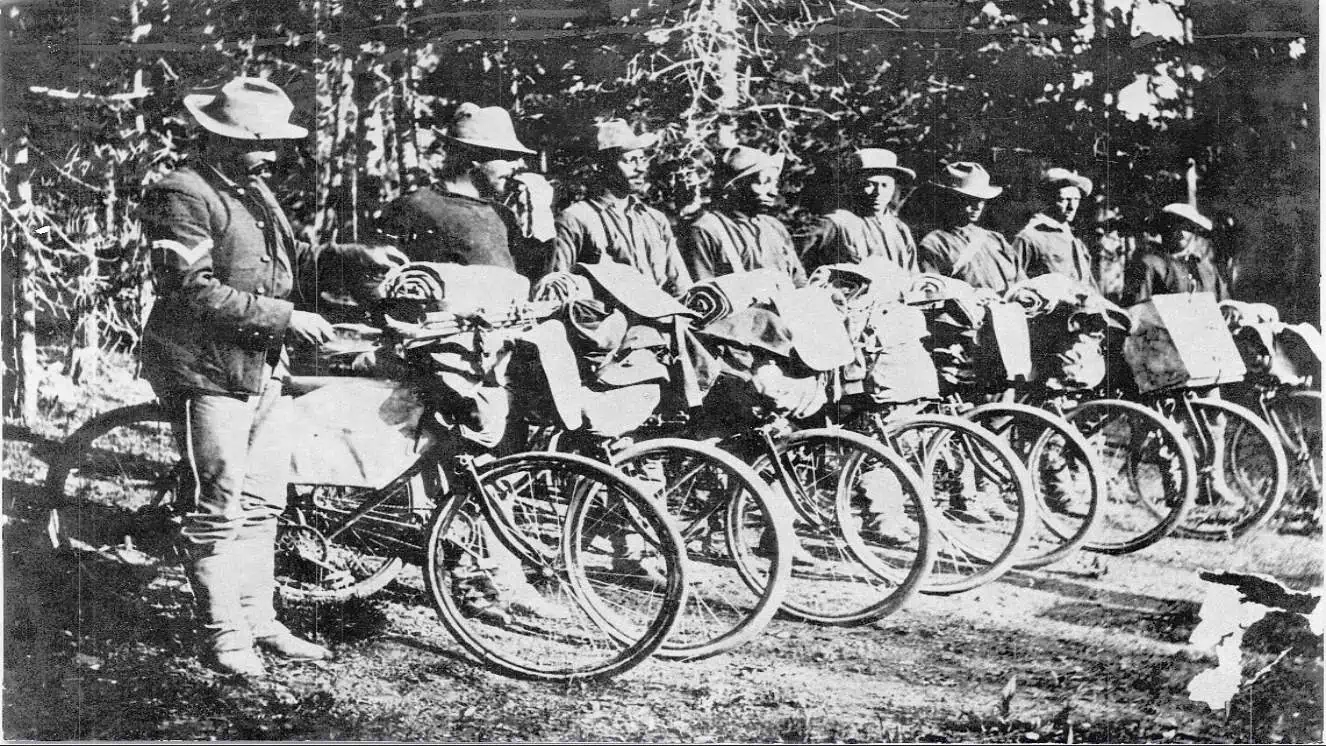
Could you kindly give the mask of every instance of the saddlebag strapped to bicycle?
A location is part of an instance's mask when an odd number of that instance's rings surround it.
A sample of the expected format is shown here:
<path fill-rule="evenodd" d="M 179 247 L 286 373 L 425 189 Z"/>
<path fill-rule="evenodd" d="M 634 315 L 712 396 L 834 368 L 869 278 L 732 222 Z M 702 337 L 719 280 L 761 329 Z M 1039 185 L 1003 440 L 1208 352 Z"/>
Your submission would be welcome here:
<path fill-rule="evenodd" d="M 1246 368 L 1213 296 L 1210 292 L 1157 295 L 1128 309 L 1133 328 L 1123 345 L 1123 353 L 1139 392 L 1147 393 L 1169 389 L 1206 387 L 1243 380 Z"/>
<path fill-rule="evenodd" d="M 295 409 L 291 423 L 290 443 L 292 447 L 290 483 L 376 488 L 382 487 L 410 467 L 427 448 L 435 436 L 432 430 L 419 427 L 427 408 L 417 384 L 391 380 L 347 377 L 298 397 L 287 403 Z"/>

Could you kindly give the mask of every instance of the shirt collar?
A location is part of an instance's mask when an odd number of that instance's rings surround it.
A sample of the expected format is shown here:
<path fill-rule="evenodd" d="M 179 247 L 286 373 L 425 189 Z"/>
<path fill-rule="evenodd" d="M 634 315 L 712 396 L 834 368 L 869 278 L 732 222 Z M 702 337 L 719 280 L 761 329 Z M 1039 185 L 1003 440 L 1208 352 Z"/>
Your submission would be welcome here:
<path fill-rule="evenodd" d="M 1032 217 L 1032 222 L 1057 231 L 1072 234 L 1071 226 L 1052 218 L 1044 213 L 1038 213 Z"/>
<path fill-rule="evenodd" d="M 620 200 L 610 198 L 606 193 L 600 192 L 599 194 L 591 198 L 590 201 L 607 209 L 619 210 L 623 212 L 642 209 L 644 205 L 643 201 L 635 194 L 631 194 Z"/>

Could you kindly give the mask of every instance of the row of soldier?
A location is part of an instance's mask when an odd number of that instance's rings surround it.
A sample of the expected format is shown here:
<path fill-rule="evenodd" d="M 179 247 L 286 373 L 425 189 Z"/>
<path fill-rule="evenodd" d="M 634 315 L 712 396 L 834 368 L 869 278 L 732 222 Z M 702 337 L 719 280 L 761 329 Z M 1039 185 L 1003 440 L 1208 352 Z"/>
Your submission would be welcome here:
<path fill-rule="evenodd" d="M 536 153 L 520 142 L 509 115 L 504 109 L 463 104 L 442 136 L 444 160 L 435 181 L 386 205 L 377 224 L 380 232 L 392 236 L 410 260 L 505 266 L 534 279 L 553 271 L 567 271 L 578 262 L 614 261 L 634 268 L 677 297 L 694 282 L 740 271 L 771 268 L 787 275 L 799 287 L 817 266 L 879 256 L 905 271 L 936 273 L 1001 293 L 1024 279 L 1056 272 L 1091 287 L 1099 285 L 1086 244 L 1074 234 L 1073 221 L 1093 188 L 1091 179 L 1061 167 L 1043 172 L 1037 190 L 1043 207 L 1012 240 L 979 225 L 987 203 L 1004 193 L 979 163 L 953 162 L 923 186 L 938 225 L 918 241 L 898 213 L 898 196 L 917 179 L 892 150 L 862 147 L 844 158 L 830 210 L 802 235 L 794 236 L 776 214 L 784 158 L 747 147 L 731 147 L 714 162 L 710 203 L 686 218 L 670 217 L 648 204 L 650 163 L 657 136 L 636 132 L 621 118 L 592 124 L 594 182 L 591 195 L 551 217 L 552 189 L 542 177 L 525 170 L 525 159 Z M 1161 240 L 1130 257 L 1117 299 L 1127 306 L 1159 293 L 1203 291 L 1226 297 L 1226 285 L 1206 251 L 1202 234 L 1212 231 L 1211 221 L 1185 202 L 1161 207 L 1153 224 Z"/>
<path fill-rule="evenodd" d="M 520 142 L 506 110 L 462 104 L 443 137 L 446 156 L 434 182 L 385 207 L 378 228 L 395 242 L 315 245 L 301 240 L 263 176 L 281 141 L 305 138 L 309 131 L 289 121 L 295 107 L 283 90 L 263 78 L 240 77 L 184 97 L 183 105 L 202 132 L 197 153 L 144 191 L 140 215 L 151 256 L 155 298 L 141 341 L 142 370 L 171 421 L 192 489 L 179 490 L 187 506 L 180 532 L 207 662 L 225 673 L 259 677 L 266 669 L 257 649 L 294 661 L 326 658 L 329 650 L 296 636 L 279 621 L 273 604 L 276 521 L 284 508 L 295 422 L 281 382 L 289 376 L 289 343 L 324 344 L 337 335 L 329 319 L 295 304 L 305 277 L 318 276 L 319 261 L 334 258 L 348 280 L 378 280 L 406 259 L 511 267 L 530 277 L 608 258 L 636 268 L 675 296 L 693 282 L 741 270 L 775 268 L 800 285 L 814 265 L 881 255 L 905 268 L 938 272 L 997 290 L 1027 274 L 1053 271 L 1086 274 L 1085 252 L 1069 225 L 1091 183 L 1074 173 L 1052 170 L 1043 184 L 1048 206 L 1012 244 L 977 225 L 986 201 L 1001 193 L 977 164 L 952 163 L 933 183 L 948 200 L 948 223 L 916 242 L 892 210 L 899 183 L 916 177 L 887 150 L 857 150 L 849 183 L 859 199 L 825 217 L 800 248 L 773 213 L 783 160 L 749 148 L 730 149 L 715 165 L 713 202 L 674 237 L 674 222 L 644 203 L 652 138 L 634 132 L 620 120 L 595 126 L 599 192 L 552 218 L 549 182 L 524 168 L 523 159 L 534 154 Z M 1217 289 L 1214 270 L 1194 249 L 1194 235 L 1211 224 L 1189 207 L 1167 206 L 1166 251 L 1144 253 L 1129 277 L 1134 294 Z"/>

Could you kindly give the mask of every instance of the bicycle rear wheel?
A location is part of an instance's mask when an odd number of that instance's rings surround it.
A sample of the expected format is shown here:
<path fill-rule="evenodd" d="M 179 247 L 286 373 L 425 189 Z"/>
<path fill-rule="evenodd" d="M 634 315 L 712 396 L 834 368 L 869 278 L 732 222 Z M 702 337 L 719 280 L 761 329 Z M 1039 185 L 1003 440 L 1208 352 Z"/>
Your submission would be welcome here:
<path fill-rule="evenodd" d="M 1197 422 L 1184 420 L 1185 433 L 1191 441 L 1199 437 L 1194 428 L 1200 427 L 1209 438 L 1213 449 L 1199 469 L 1199 493 L 1194 505 L 1177 527 L 1176 535 L 1207 540 L 1234 539 L 1266 523 L 1278 511 L 1288 480 L 1288 465 L 1284 451 L 1275 432 L 1251 411 L 1237 404 L 1217 399 L 1196 399 L 1189 402 Z"/>
<path fill-rule="evenodd" d="M 179 473 L 180 455 L 165 410 L 154 401 L 115 409 L 92 418 L 64 440 L 50 457 L 45 485 L 52 530 L 64 546 L 76 543 L 97 547 L 121 541 L 125 535 L 135 535 L 146 548 L 163 551 L 168 547 L 153 545 L 154 540 L 170 541 L 173 528 L 169 522 L 172 504 L 180 487 Z"/>
<path fill-rule="evenodd" d="M 1321 525 L 1321 508 L 1323 443 L 1321 434 L 1322 408 L 1321 392 L 1314 391 L 1295 391 L 1287 394 L 1278 393 L 1266 401 L 1265 406 L 1268 422 L 1276 432 L 1289 460 L 1289 481 L 1280 517 L 1282 524 L 1298 524 L 1319 530 Z"/>
<path fill-rule="evenodd" d="M 1106 489 L 1100 524 L 1083 548 L 1105 554 L 1127 554 L 1153 544 L 1168 535 L 1183 519 L 1195 499 L 1197 487 L 1197 469 L 1193 452 L 1176 424 L 1141 405 L 1117 399 L 1101 399 L 1081 404 L 1067 415 L 1067 419 L 1083 434 L 1103 469 Z"/>
<path fill-rule="evenodd" d="M 493 671 L 519 678 L 550 681 L 593 680 L 614 677 L 647 659 L 665 640 L 685 604 L 684 554 L 680 539 L 659 508 L 616 470 L 582 457 L 557 453 L 526 453 L 499 459 L 476 470 L 480 492 L 461 488 L 433 518 L 426 543 L 425 580 L 442 622 L 462 646 Z M 499 595 L 499 585 L 530 585 L 540 597 L 500 609 L 480 602 Z M 621 571 L 617 565 L 629 553 L 655 559 L 660 582 Z"/>
<path fill-rule="evenodd" d="M 796 431 L 776 443 L 778 461 L 763 453 L 751 463 L 758 475 L 793 504 L 795 541 L 783 549 L 797 553 L 782 609 L 794 616 L 811 622 L 849 626 L 871 623 L 901 608 L 920 589 L 935 559 L 934 515 L 922 480 L 895 454 L 865 436 L 832 428 Z"/>
<path fill-rule="evenodd" d="M 757 635 L 771 620 L 783 600 L 792 567 L 792 552 L 785 550 L 794 540 L 789 506 L 774 494 L 752 469 L 728 453 L 700 442 L 662 437 L 632 445 L 614 456 L 614 465 L 667 509 L 670 519 L 677 524 L 689 558 L 687 602 L 677 624 L 657 654 L 667 658 L 698 659 L 725 652 Z"/>
<path fill-rule="evenodd" d="M 925 477 L 934 499 L 939 549 L 932 573 L 920 591 L 941 596 L 970 590 L 1003 576 L 1023 554 L 1039 520 L 1031 480 L 1021 460 L 1003 441 L 969 421 L 945 415 L 925 414 L 909 416 L 899 421 L 881 424 L 885 442 L 900 454 L 907 463 Z"/>
<path fill-rule="evenodd" d="M 1004 440 L 1023 461 L 1031 478 L 1032 492 L 1040 519 L 1015 567 L 1025 569 L 1042 567 L 1065 559 L 1084 544 L 1097 523 L 1099 504 L 1105 488 L 1100 469 L 1085 438 L 1060 416 L 1025 405 L 996 403 L 983 405 L 964 413 L 964 417 Z"/>

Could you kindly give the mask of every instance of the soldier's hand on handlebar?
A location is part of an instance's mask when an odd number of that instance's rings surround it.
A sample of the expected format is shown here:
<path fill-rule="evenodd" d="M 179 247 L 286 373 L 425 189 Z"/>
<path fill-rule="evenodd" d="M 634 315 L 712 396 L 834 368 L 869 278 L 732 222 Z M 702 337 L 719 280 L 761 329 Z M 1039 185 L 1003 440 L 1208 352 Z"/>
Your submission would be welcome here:
<path fill-rule="evenodd" d="M 287 327 L 287 333 L 301 342 L 312 345 L 318 345 L 330 341 L 337 336 L 331 323 L 318 314 L 304 311 L 294 310 Z"/>

